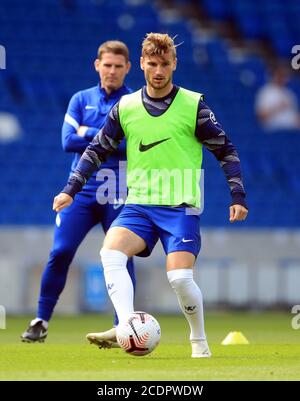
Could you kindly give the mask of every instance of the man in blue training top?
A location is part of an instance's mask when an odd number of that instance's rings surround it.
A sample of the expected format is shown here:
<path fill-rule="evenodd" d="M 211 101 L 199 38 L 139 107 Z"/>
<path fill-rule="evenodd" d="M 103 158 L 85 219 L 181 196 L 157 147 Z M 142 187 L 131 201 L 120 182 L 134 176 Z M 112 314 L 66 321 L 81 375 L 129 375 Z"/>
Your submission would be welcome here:
<path fill-rule="evenodd" d="M 106 234 L 111 224 L 120 212 L 124 203 L 117 192 L 113 205 L 97 199 L 97 190 L 101 184 L 94 173 L 88 181 L 74 203 L 64 211 L 57 213 L 53 247 L 42 277 L 40 293 L 36 318 L 31 321 L 29 327 L 21 336 L 22 342 L 43 342 L 48 335 L 48 324 L 58 299 L 65 285 L 69 267 L 78 248 L 86 235 L 96 224 L 101 223 Z M 74 152 L 74 156 L 71 173 L 74 173 L 81 155 L 103 125 L 112 107 L 120 100 L 121 96 L 133 92 L 123 84 L 125 77 L 130 70 L 129 53 L 127 46 L 121 41 L 107 41 L 98 48 L 98 56 L 94 64 L 100 78 L 100 85 L 78 92 L 71 98 L 62 129 L 62 144 L 65 152 Z M 117 152 L 107 162 L 102 164 L 102 169 L 111 169 L 115 176 L 119 179 L 119 160 L 126 160 L 125 141 L 123 141 Z M 97 340 L 88 339 L 101 347 L 118 346 L 112 329 L 97 336 Z M 133 262 L 129 259 L 127 266 L 134 287 L 135 281 Z M 116 314 L 114 324 L 118 325 L 118 318 Z"/>

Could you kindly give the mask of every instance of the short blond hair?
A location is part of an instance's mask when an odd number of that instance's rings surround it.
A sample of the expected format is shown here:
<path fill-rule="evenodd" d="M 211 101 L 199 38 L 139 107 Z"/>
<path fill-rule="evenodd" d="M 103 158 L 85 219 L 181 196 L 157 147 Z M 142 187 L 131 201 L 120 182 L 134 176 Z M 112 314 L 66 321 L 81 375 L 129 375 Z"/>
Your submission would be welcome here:
<path fill-rule="evenodd" d="M 97 56 L 100 61 L 101 59 L 103 54 L 106 53 L 112 53 L 116 55 L 123 55 L 127 63 L 129 60 L 129 51 L 127 45 L 123 42 L 116 40 L 110 40 L 112 41 L 107 41 L 100 45 L 98 49 Z"/>
<path fill-rule="evenodd" d="M 142 57 L 147 56 L 162 55 L 171 52 L 174 58 L 176 58 L 176 47 L 172 38 L 168 34 L 156 33 L 148 33 L 143 41 L 142 46 Z"/>

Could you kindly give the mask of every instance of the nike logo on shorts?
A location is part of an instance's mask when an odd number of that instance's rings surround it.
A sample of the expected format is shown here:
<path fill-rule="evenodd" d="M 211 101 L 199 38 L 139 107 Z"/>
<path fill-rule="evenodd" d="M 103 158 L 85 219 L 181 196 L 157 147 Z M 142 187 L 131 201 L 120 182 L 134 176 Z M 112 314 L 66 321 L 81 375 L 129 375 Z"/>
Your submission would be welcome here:
<path fill-rule="evenodd" d="M 187 239 L 184 238 L 183 237 L 182 242 L 186 243 L 184 242 L 191 242 L 194 240 L 192 239 Z"/>
<path fill-rule="evenodd" d="M 97 109 L 97 107 L 95 106 L 90 105 L 86 105 L 85 108 L 86 110 L 91 109 Z"/>
<path fill-rule="evenodd" d="M 61 219 L 59 213 L 56 215 L 56 220 L 55 220 L 57 228 L 58 227 L 60 227 L 61 223 Z"/>
<path fill-rule="evenodd" d="M 140 152 L 144 152 L 161 143 L 170 139 L 171 139 L 170 137 L 168 138 L 166 138 L 149 144 L 145 145 L 142 144 L 142 140 L 139 145 L 139 150 Z"/>

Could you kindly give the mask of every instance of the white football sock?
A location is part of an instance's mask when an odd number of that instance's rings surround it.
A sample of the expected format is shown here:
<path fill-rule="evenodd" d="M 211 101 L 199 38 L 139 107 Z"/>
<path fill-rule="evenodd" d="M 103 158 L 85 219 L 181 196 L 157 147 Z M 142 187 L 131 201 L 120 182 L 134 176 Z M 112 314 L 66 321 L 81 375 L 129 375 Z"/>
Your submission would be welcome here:
<path fill-rule="evenodd" d="M 177 296 L 181 308 L 190 326 L 191 331 L 190 334 L 190 340 L 206 340 L 204 329 L 203 300 L 201 290 L 193 279 L 193 269 L 174 269 L 167 272 L 168 279 Z"/>
<path fill-rule="evenodd" d="M 100 252 L 106 284 L 108 292 L 117 314 L 120 322 L 126 319 L 130 313 L 134 311 L 133 301 L 134 299 L 134 291 L 131 279 L 128 273 L 127 267 L 126 267 L 128 258 L 127 255 L 120 251 L 107 249 L 103 248 Z"/>

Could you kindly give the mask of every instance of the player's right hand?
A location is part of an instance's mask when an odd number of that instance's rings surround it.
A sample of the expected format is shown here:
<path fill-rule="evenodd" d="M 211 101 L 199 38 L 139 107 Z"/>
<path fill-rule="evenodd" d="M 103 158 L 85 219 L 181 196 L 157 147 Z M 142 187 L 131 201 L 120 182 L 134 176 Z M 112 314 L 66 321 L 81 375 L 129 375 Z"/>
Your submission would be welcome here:
<path fill-rule="evenodd" d="M 55 197 L 53 203 L 53 209 L 54 211 L 59 212 L 65 208 L 71 205 L 73 201 L 73 198 L 69 195 L 65 193 L 61 193 Z"/>

